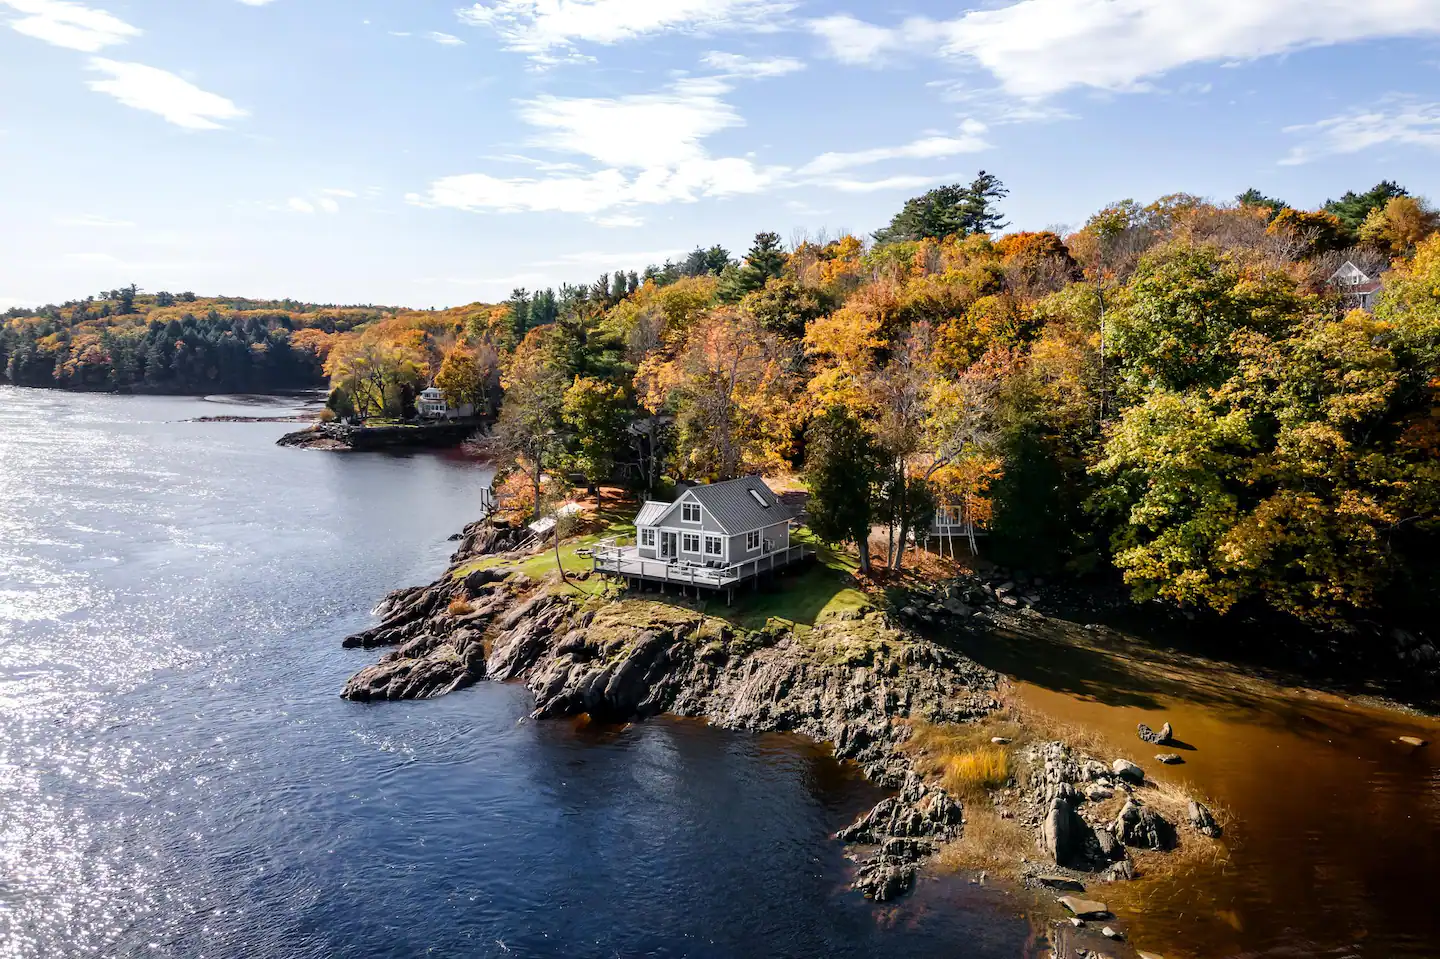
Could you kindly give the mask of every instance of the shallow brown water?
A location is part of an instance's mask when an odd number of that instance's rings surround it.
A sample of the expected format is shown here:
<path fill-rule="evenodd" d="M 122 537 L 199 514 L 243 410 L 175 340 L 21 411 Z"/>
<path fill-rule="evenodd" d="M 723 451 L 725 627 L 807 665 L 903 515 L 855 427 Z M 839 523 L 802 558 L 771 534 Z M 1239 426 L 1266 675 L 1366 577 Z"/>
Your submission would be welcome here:
<path fill-rule="evenodd" d="M 1440 874 L 1440 722 L 1244 676 L 1217 663 L 1141 648 L 1112 633 L 1097 639 L 1079 632 L 1061 640 L 1028 636 L 985 640 L 966 647 L 975 657 L 1017 678 L 1014 693 L 1022 702 L 1056 720 L 1097 730 L 1156 779 L 1189 786 L 1193 794 L 1227 808 L 1233 818 L 1224 838 L 1228 859 L 1203 865 L 1173 883 L 1153 880 L 1096 889 L 1125 920 L 1135 946 L 1169 956 L 1440 957 L 1440 912 L 1433 887 Z M 1168 768 L 1154 760 L 1155 753 L 1173 750 L 1142 744 L 1134 732 L 1141 721 L 1155 728 L 1172 722 L 1185 764 Z M 1403 735 L 1430 741 L 1420 749 L 1397 741 Z"/>

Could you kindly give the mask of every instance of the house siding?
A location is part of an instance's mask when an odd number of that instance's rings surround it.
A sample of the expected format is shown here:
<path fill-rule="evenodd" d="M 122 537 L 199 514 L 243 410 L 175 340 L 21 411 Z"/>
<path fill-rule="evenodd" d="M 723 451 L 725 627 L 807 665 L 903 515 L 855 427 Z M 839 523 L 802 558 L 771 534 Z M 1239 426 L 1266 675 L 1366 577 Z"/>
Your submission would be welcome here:
<path fill-rule="evenodd" d="M 747 534 L 743 533 L 729 538 L 729 563 L 734 564 L 765 555 L 762 542 L 767 539 L 772 541 L 772 551 L 782 550 L 790 545 L 790 526 L 788 520 L 765 526 L 761 531 L 762 549 L 754 552 L 747 551 L 745 546 Z"/>
<path fill-rule="evenodd" d="M 682 494 L 671 507 L 654 522 L 656 527 L 664 527 L 677 530 L 701 531 L 724 534 L 724 531 L 711 514 L 702 505 L 701 510 L 702 522 L 697 524 L 683 522 L 681 504 L 685 502 L 699 502 Z"/>

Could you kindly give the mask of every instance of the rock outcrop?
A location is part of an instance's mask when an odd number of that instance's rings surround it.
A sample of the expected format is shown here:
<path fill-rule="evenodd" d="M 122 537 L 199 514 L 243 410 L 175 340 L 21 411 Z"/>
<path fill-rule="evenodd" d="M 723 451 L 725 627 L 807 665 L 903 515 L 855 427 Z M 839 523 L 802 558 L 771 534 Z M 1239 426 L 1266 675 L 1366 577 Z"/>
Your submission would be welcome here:
<path fill-rule="evenodd" d="M 490 568 L 466 571 L 473 557 L 514 547 L 517 537 L 486 523 L 466 528 L 451 572 L 432 585 L 392 592 L 375 608 L 380 623 L 343 641 L 348 648 L 386 648 L 379 661 L 351 677 L 341 695 L 360 702 L 440 696 L 484 679 L 524 682 L 533 694 L 535 719 L 586 714 L 599 721 L 630 721 L 664 713 L 705 718 L 723 727 L 760 731 L 791 731 L 834 744 L 835 756 L 856 761 L 870 779 L 897 792 L 837 834 L 844 841 L 864 846 L 853 885 L 878 901 L 893 898 L 912 887 L 919 864 L 963 830 L 962 806 L 941 789 L 923 782 L 899 747 L 911 730 L 897 719 L 917 718 L 939 723 L 964 722 L 994 710 L 997 675 L 944 647 L 896 628 L 878 609 L 831 617 L 801 635 L 778 625 L 753 633 L 683 606 L 638 599 L 601 601 Z"/>
<path fill-rule="evenodd" d="M 1152 745 L 1164 745 L 1169 743 L 1173 737 L 1173 730 L 1170 723 L 1166 722 L 1158 732 L 1143 723 L 1138 724 L 1137 733 L 1141 740 Z"/>
<path fill-rule="evenodd" d="M 971 721 L 995 711 L 998 675 L 870 608 L 834 615 L 801 632 L 775 621 L 755 632 L 683 605 L 638 598 L 600 599 L 532 579 L 493 563 L 481 568 L 476 557 L 498 555 L 520 559 L 529 539 L 526 530 L 486 521 L 465 528 L 447 574 L 433 584 L 392 592 L 375 608 L 378 624 L 343 641 L 348 648 L 385 649 L 378 661 L 350 678 L 341 695 L 362 703 L 441 696 L 482 680 L 523 682 L 533 695 L 535 719 L 586 714 L 599 721 L 632 721 L 664 713 L 705 718 L 715 725 L 742 730 L 795 732 L 833 744 L 836 758 L 854 760 L 872 781 L 895 792 L 836 835 L 860 848 L 853 886 L 879 902 L 909 891 L 923 862 L 964 832 L 966 821 L 960 802 L 918 774 L 903 746 L 912 733 L 911 719 L 940 724 Z M 1111 882 L 1135 877 L 1126 846 L 1167 849 L 1175 843 L 1175 829 L 1134 795 L 1146 787 L 1143 769 L 1123 759 L 1107 764 L 1056 741 L 1026 748 L 1026 771 L 993 796 L 1000 814 L 1033 829 L 1047 858 L 1061 869 Z M 974 584 L 944 596 L 946 615 L 963 615 L 962 607 L 987 603 Z M 1212 816 L 1201 805 L 1190 823 L 1204 835 L 1219 835 Z M 988 603 L 1012 594 L 1009 582 L 995 588 Z M 930 610 L 901 614 L 925 619 Z"/>
<path fill-rule="evenodd" d="M 1128 846 L 1160 850 L 1168 850 L 1174 847 L 1176 840 L 1174 827 L 1159 814 L 1136 798 L 1130 798 L 1122 808 L 1113 825 L 1113 832 L 1120 841 Z"/>
<path fill-rule="evenodd" d="M 1202 802 L 1191 800 L 1188 805 L 1187 813 L 1189 822 L 1194 829 L 1203 835 L 1213 838 L 1218 838 L 1222 833 L 1222 828 L 1216 821 L 1210 810 Z"/>

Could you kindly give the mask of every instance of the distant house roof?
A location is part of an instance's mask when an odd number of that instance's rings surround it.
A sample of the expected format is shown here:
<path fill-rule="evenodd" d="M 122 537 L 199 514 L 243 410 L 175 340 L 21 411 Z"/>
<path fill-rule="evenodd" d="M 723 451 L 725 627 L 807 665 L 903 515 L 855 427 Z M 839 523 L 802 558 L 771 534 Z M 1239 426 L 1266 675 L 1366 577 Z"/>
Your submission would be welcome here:
<path fill-rule="evenodd" d="M 662 502 L 650 501 L 643 505 L 635 520 L 636 526 L 643 526 L 652 525 L 657 521 L 668 511 L 672 504 Z"/>
<path fill-rule="evenodd" d="M 795 511 L 783 504 L 759 477 L 751 476 L 714 484 L 693 487 L 686 492 L 695 498 L 724 531 L 732 535 L 747 532 L 790 519 L 796 515 Z"/>

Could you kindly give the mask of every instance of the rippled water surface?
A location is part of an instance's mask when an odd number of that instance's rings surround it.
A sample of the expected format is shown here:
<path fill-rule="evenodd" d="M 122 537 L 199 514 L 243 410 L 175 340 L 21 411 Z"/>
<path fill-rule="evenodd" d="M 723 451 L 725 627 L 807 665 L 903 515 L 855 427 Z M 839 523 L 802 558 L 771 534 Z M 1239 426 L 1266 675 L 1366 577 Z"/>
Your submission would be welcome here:
<path fill-rule="evenodd" d="M 332 455 L 275 448 L 285 424 L 180 422 L 199 416 L 260 414 L 253 402 L 78 395 L 0 387 L 0 957 L 103 956 L 1013 956 L 1033 954 L 1036 936 L 999 892 L 931 880 L 900 907 L 877 909 L 846 890 L 843 850 L 828 837 L 879 794 L 816 747 L 785 737 L 747 737 L 671 720 L 604 732 L 526 720 L 530 698 L 520 687 L 485 684 L 432 703 L 361 706 L 337 698 L 342 681 L 374 655 L 338 647 L 385 591 L 434 578 L 451 549 L 444 539 L 475 515 L 486 474 L 472 463 L 442 456 Z"/>
<path fill-rule="evenodd" d="M 1261 679 L 1223 665 L 1111 636 L 1079 645 L 1044 636 L 969 638 L 961 643 L 972 656 L 1016 678 L 1015 695 L 1023 702 L 1056 720 L 1102 734 L 1122 754 L 1141 762 L 1149 774 L 1232 813 L 1220 853 L 1172 881 L 1155 878 L 1092 890 L 1122 915 L 1135 946 L 1171 957 L 1323 957 L 1330 959 L 1429 959 L 1440 956 L 1440 912 L 1433 889 L 1440 872 L 1440 722 Z M 1136 736 L 1137 723 L 1158 727 L 1171 721 L 1179 743 L 1171 747 L 1146 747 Z M 1155 754 L 1175 751 L 1184 763 L 1168 767 L 1155 761 Z M 1420 748 L 1402 741 L 1402 736 L 1429 742 Z"/>

